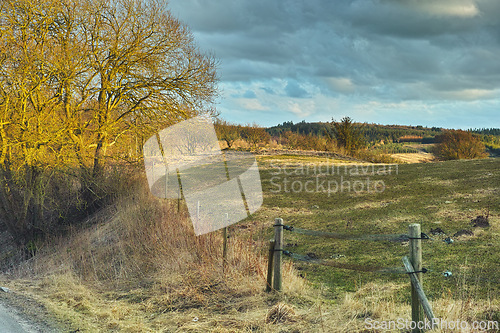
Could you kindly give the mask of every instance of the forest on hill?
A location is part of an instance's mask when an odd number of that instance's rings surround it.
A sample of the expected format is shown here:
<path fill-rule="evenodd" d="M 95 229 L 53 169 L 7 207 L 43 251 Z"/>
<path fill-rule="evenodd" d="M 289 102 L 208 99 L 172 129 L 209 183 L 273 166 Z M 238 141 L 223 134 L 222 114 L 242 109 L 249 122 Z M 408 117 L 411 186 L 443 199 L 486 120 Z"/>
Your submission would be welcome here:
<path fill-rule="evenodd" d="M 385 144 L 392 143 L 417 142 L 426 144 L 436 142 L 436 136 L 442 133 L 445 128 L 435 127 L 426 127 L 419 125 L 415 126 L 399 125 L 386 125 L 367 123 L 357 123 L 361 130 L 365 139 L 368 144 L 376 144 L 381 143 Z M 290 132 L 302 135 L 309 135 L 330 137 L 333 135 L 331 122 L 308 122 L 304 121 L 296 123 L 290 121 L 286 121 L 281 124 L 267 128 L 266 131 L 273 137 L 278 137 L 286 132 Z M 469 129 L 469 131 L 480 136 L 483 143 L 490 149 L 500 149 L 500 128 L 482 128 L 480 129 Z"/>
<path fill-rule="evenodd" d="M 432 127 L 396 125 L 384 125 L 363 123 L 356 124 L 360 127 L 367 142 L 377 142 L 384 141 L 385 143 L 394 142 L 415 142 L 428 141 L 430 144 L 434 137 L 443 130 L 437 127 Z M 327 135 L 331 133 L 331 122 L 314 122 L 310 123 L 303 121 L 296 123 L 290 121 L 268 128 L 267 131 L 271 136 L 278 136 L 283 133 L 289 131 L 304 135 Z"/>

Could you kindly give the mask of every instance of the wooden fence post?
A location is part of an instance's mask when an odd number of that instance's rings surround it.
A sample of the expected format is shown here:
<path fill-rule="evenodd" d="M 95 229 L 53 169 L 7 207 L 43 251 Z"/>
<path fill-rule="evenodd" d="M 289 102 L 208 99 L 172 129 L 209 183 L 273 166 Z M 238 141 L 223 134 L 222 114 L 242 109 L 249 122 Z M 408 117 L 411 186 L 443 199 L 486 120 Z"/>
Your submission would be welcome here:
<path fill-rule="evenodd" d="M 223 257 L 225 261 L 227 258 L 227 245 L 228 231 L 228 227 L 224 227 L 223 230 Z"/>
<path fill-rule="evenodd" d="M 414 270 L 417 271 L 422 271 L 422 257 L 421 234 L 421 228 L 420 224 L 415 223 L 409 225 L 409 247 L 410 249 L 409 258 Z M 419 324 L 423 319 L 418 293 L 416 286 L 412 282 L 411 287 L 411 293 L 412 315 L 412 321 L 416 323 L 416 328 L 412 330 L 412 333 L 419 333 L 423 331 L 418 328 Z M 422 273 L 413 274 L 422 286 Z"/>
<path fill-rule="evenodd" d="M 227 260 L 227 245 L 228 231 L 228 227 L 224 227 L 223 230 L 223 268 L 223 273 L 225 273 Z"/>
<path fill-rule="evenodd" d="M 283 241 L 283 219 L 279 218 L 275 218 L 275 237 L 274 260 L 274 275 L 273 288 L 277 291 L 281 291 L 282 287 L 282 270 L 281 263 L 282 259 Z"/>
<path fill-rule="evenodd" d="M 273 280 L 273 262 L 274 254 L 275 242 L 276 241 L 272 240 L 270 242 L 268 260 L 267 282 L 266 288 L 266 292 L 270 292 L 272 290 L 273 284 L 272 286 Z"/>

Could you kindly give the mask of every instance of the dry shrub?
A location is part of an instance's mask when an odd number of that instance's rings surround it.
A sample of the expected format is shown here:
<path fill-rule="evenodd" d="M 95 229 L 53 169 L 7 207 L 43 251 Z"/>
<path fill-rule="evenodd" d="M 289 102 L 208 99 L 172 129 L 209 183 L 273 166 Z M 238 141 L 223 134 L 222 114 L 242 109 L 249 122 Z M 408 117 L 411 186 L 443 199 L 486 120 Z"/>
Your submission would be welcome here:
<path fill-rule="evenodd" d="M 434 148 L 434 154 L 443 160 L 472 159 L 486 158 L 490 155 L 486 152 L 486 148 L 479 136 L 469 131 L 457 130 L 447 130 L 436 137 L 438 143 Z"/>
<path fill-rule="evenodd" d="M 323 136 L 321 136 L 310 134 L 306 135 L 290 131 L 286 131 L 279 136 L 279 142 L 285 147 L 292 149 L 306 150 L 325 151 L 338 151 L 335 141 Z"/>
<path fill-rule="evenodd" d="M 222 245 L 223 241 L 222 232 L 215 232 L 196 237 L 185 206 L 181 203 L 179 212 L 176 200 L 158 199 L 150 195 L 144 179 L 139 179 L 136 184 L 128 188 L 128 196 L 123 195 L 115 204 L 102 210 L 91 218 L 90 226 L 74 230 L 69 237 L 61 237 L 53 240 L 41 247 L 38 255 L 17 270 L 17 276 L 46 276 L 54 274 L 71 274 L 84 284 L 101 288 L 116 287 L 128 290 L 140 287 L 151 293 L 154 300 L 151 304 L 162 303 L 163 310 L 183 309 L 221 303 L 226 297 L 235 298 L 261 293 L 265 286 L 264 273 L 266 269 L 266 258 L 259 254 L 254 241 L 234 235 L 230 238 L 226 266 L 223 271 Z M 168 295 L 168 301 L 155 299 L 160 293 Z M 289 268 L 289 274 L 293 274 Z"/>

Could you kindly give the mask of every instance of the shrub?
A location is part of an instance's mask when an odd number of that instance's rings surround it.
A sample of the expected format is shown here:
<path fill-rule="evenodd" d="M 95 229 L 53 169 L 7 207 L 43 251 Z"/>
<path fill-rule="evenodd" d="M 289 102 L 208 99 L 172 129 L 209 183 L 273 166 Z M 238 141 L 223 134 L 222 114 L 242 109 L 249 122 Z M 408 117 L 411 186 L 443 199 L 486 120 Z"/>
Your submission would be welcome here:
<path fill-rule="evenodd" d="M 484 158 L 488 157 L 485 146 L 481 141 L 479 136 L 469 131 L 457 130 L 447 130 L 436 137 L 438 143 L 436 145 L 434 149 L 434 154 L 439 158 L 443 160 L 472 159 Z"/>
<path fill-rule="evenodd" d="M 334 141 L 324 136 L 321 136 L 310 133 L 306 135 L 290 131 L 285 131 L 280 135 L 279 140 L 283 146 L 289 149 L 305 150 L 324 151 L 336 151 Z"/>

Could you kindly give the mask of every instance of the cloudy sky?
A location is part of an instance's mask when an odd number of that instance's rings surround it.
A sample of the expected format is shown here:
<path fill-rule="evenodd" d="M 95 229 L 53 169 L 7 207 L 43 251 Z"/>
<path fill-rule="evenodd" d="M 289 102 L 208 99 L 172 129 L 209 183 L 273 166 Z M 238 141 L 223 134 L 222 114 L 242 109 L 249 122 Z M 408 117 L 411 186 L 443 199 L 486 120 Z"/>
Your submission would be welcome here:
<path fill-rule="evenodd" d="M 217 107 L 224 119 L 239 123 L 256 122 L 265 127 L 288 121 L 327 121 L 349 116 L 357 121 L 377 123 L 434 126 L 457 128 L 500 127 L 500 1 L 496 0 L 295 0 L 169 0 L 170 8 L 173 14 L 190 27 L 200 48 L 215 55 L 220 60 L 219 73 L 222 96 Z"/>

